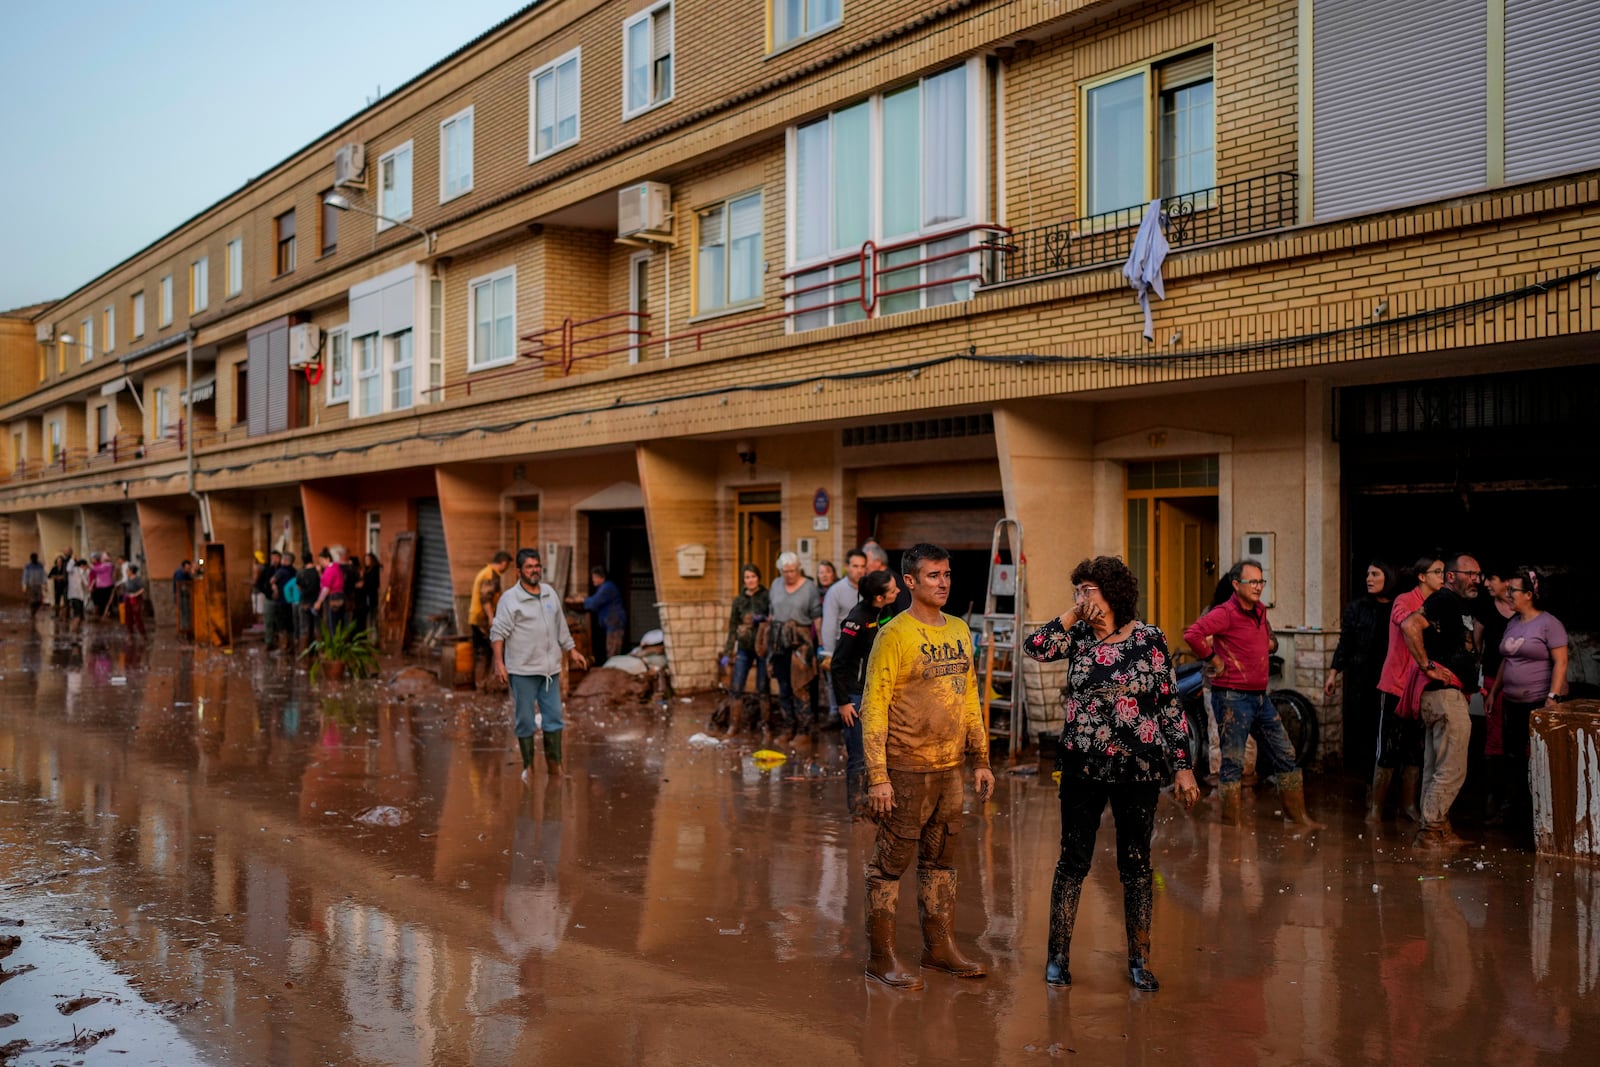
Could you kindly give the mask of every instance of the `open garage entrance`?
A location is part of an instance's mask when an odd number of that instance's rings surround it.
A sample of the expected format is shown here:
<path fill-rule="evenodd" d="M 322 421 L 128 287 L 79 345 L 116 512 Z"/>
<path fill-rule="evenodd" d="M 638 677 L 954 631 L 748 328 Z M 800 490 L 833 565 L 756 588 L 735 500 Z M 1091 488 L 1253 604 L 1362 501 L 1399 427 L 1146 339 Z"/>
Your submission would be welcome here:
<path fill-rule="evenodd" d="M 939 545 L 951 553 L 952 588 L 945 612 L 963 617 L 983 610 L 994 525 L 1004 516 L 1004 500 L 999 493 L 858 500 L 858 543 L 874 538 L 889 554 L 891 568 L 899 574 L 900 554 L 920 541 Z"/>

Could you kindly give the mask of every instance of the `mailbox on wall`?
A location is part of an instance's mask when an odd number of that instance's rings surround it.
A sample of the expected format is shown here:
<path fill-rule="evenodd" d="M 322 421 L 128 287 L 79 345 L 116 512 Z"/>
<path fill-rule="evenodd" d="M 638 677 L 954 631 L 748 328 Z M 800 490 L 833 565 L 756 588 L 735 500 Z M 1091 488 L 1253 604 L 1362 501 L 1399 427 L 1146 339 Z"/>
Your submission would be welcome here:
<path fill-rule="evenodd" d="M 679 577 L 688 578 L 697 578 L 704 577 L 707 551 L 703 544 L 687 544 L 677 548 L 678 573 Z"/>

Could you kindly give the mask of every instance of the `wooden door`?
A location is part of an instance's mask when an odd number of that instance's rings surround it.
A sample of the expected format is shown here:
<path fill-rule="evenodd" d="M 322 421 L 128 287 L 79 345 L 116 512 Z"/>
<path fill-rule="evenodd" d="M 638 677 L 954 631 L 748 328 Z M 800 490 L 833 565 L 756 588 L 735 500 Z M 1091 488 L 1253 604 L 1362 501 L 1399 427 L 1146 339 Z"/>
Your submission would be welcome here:
<path fill-rule="evenodd" d="M 396 534 L 380 611 L 380 635 L 382 648 L 392 652 L 403 650 L 412 604 L 412 593 L 416 554 L 416 533 L 408 531 Z"/>
<path fill-rule="evenodd" d="M 1208 607 L 1218 579 L 1218 551 L 1217 500 L 1213 495 L 1157 499 L 1154 503 L 1156 531 L 1154 621 L 1168 636 L 1169 642 L 1177 642 L 1185 628 Z"/>
<path fill-rule="evenodd" d="M 204 547 L 203 577 L 193 581 L 194 638 L 197 644 L 224 647 L 231 645 L 231 622 L 227 594 L 225 545 L 210 541 Z"/>
<path fill-rule="evenodd" d="M 512 544 L 508 549 L 514 557 L 518 549 L 525 548 L 539 548 L 539 503 L 538 498 L 517 499 L 514 503 L 515 508 L 512 518 Z M 545 562 L 553 564 L 554 560 Z"/>

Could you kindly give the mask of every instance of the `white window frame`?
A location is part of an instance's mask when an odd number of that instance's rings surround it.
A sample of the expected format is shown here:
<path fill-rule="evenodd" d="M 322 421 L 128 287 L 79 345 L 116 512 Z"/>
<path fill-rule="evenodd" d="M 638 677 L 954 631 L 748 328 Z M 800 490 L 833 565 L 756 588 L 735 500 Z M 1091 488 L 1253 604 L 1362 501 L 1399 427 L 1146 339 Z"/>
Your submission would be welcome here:
<path fill-rule="evenodd" d="M 474 162 L 475 136 L 474 106 L 470 105 L 440 122 L 439 128 L 439 203 L 444 203 L 469 193 L 474 188 L 475 176 Z M 449 191 L 449 174 L 451 160 L 447 151 L 447 130 L 450 126 L 460 124 L 465 121 L 467 133 L 467 167 L 463 185 L 454 192 Z"/>
<path fill-rule="evenodd" d="M 327 383 L 325 392 L 327 405 L 349 404 L 352 394 L 353 368 L 351 362 L 351 349 L 348 323 L 328 330 L 328 364 L 326 377 Z M 335 354 L 342 349 L 343 356 L 343 381 L 339 381 L 340 376 Z"/>
<path fill-rule="evenodd" d="M 517 274 L 515 265 L 469 280 L 468 285 L 468 357 L 467 370 L 471 373 L 508 365 L 515 362 L 518 339 L 516 307 L 517 303 Z M 492 292 L 495 283 L 506 278 L 511 279 L 511 323 L 512 351 L 509 355 L 492 358 L 480 361 L 476 343 L 478 290 L 484 286 Z"/>
<path fill-rule="evenodd" d="M 54 463 L 60 460 L 63 449 L 62 423 L 58 420 L 47 420 L 46 425 L 47 443 L 49 462 Z"/>
<path fill-rule="evenodd" d="M 416 339 L 412 326 L 381 336 L 382 353 L 383 411 L 408 410 L 417 406 L 417 385 L 415 347 Z M 409 372 L 409 382 L 406 387 L 408 395 L 405 404 L 396 402 L 395 393 L 398 388 L 397 377 L 400 371 Z M 405 358 L 399 358 L 399 353 L 403 346 L 406 351 Z M 403 337 L 407 339 L 404 346 L 399 339 Z"/>
<path fill-rule="evenodd" d="M 868 180 L 870 188 L 868 239 L 879 247 L 979 223 L 988 203 L 988 167 L 987 80 L 979 60 L 971 58 L 964 63 L 935 69 L 916 81 L 918 85 L 964 65 L 966 72 L 967 93 L 966 106 L 967 135 L 966 212 L 963 217 L 920 228 L 917 233 L 883 236 L 883 97 L 910 86 L 910 82 L 880 91 L 867 98 L 869 138 Z M 820 119 L 814 119 L 786 128 L 785 227 L 786 274 L 794 275 L 809 269 L 820 269 L 853 249 L 833 246 L 820 255 L 797 261 L 793 254 L 798 245 L 798 130 Z M 789 316 L 785 327 L 791 332 L 807 332 L 818 327 L 795 328 L 799 314 Z M 832 325 L 837 325 L 839 308 L 825 309 Z M 793 308 L 788 291 L 794 279 L 785 285 L 785 307 Z M 863 101 L 845 103 L 829 112 L 842 111 Z M 876 307 L 872 317 L 895 313 Z M 919 292 L 920 301 L 926 301 L 927 288 Z M 830 149 L 830 192 L 832 188 L 832 162 Z M 976 256 L 980 250 L 975 242 L 971 251 Z M 919 181 L 927 187 L 919 168 Z M 973 286 L 972 281 L 954 284 Z M 831 228 L 832 199 L 829 206 Z M 881 272 L 892 273 L 887 266 Z"/>
<path fill-rule="evenodd" d="M 189 280 L 190 284 L 189 311 L 191 315 L 207 310 L 209 298 L 209 268 L 207 256 L 203 256 L 190 263 Z"/>
<path fill-rule="evenodd" d="M 171 408 L 168 388 L 160 387 L 154 390 L 155 395 L 152 410 L 154 422 L 154 435 L 157 440 L 165 439 L 171 426 Z"/>
<path fill-rule="evenodd" d="M 622 103 L 624 121 L 665 105 L 674 99 L 678 72 L 675 46 L 676 20 L 673 0 L 662 0 L 623 21 Z M 667 54 L 671 61 L 671 84 L 665 94 L 658 99 L 651 100 L 632 108 L 629 102 L 629 72 L 631 64 L 631 52 L 628 41 L 630 28 L 641 21 L 649 20 L 653 23 L 654 17 L 661 11 L 672 12 L 672 23 Z M 652 44 L 652 53 L 646 69 L 648 82 L 658 58 L 654 53 Z M 654 38 L 653 27 L 649 36 L 652 42 Z M 647 97 L 650 88 L 647 83 Z"/>
<path fill-rule="evenodd" d="M 145 332 L 145 294 L 144 289 L 134 293 L 131 298 L 133 339 L 142 338 Z"/>
<path fill-rule="evenodd" d="M 90 362 L 96 354 L 94 339 L 95 327 L 94 319 L 92 316 L 81 320 L 79 341 L 80 355 L 80 364 Z"/>
<path fill-rule="evenodd" d="M 243 237 L 237 237 L 227 242 L 226 251 L 226 297 L 234 297 L 242 291 L 243 273 Z"/>
<path fill-rule="evenodd" d="M 696 209 L 693 228 L 694 314 L 696 318 L 712 317 L 739 310 L 759 307 L 764 301 L 764 274 L 761 269 L 765 253 L 765 202 L 764 189 L 756 188 L 725 197 Z M 760 201 L 761 224 L 757 231 L 758 247 L 755 284 L 756 296 L 742 301 L 727 300 L 713 304 L 706 303 L 704 279 L 701 271 L 700 260 L 703 220 L 707 214 L 719 208 L 723 211 L 723 296 L 727 296 L 732 282 L 731 260 L 732 256 L 731 221 L 733 204 L 754 197 Z"/>
<path fill-rule="evenodd" d="M 108 304 L 102 310 L 102 330 L 104 334 L 105 351 L 109 352 L 115 349 L 115 320 L 116 316 L 114 304 Z"/>
<path fill-rule="evenodd" d="M 163 327 L 171 325 L 173 318 L 173 276 L 169 274 L 162 277 L 159 283 L 159 319 L 158 326 Z"/>
<path fill-rule="evenodd" d="M 582 83 L 581 47 L 572 50 L 531 72 L 529 77 L 529 163 L 546 158 L 578 143 L 581 139 Z M 553 132 L 551 147 L 543 152 L 538 150 L 538 80 L 548 74 L 552 79 L 552 92 L 557 93 L 556 103 L 559 104 L 559 85 L 560 69 L 569 62 L 574 63 L 574 75 L 577 81 L 574 116 L 574 136 L 564 141 L 557 139 L 558 133 Z M 560 131 L 561 115 L 556 113 L 553 131 Z"/>
<path fill-rule="evenodd" d="M 768 0 L 767 6 L 770 23 L 769 53 L 779 52 L 800 43 L 822 35 L 842 25 L 844 17 L 844 0 L 836 0 L 838 7 L 837 16 L 832 20 L 807 29 L 803 29 L 786 37 L 782 36 L 782 27 L 779 11 L 783 0 Z M 804 5 L 808 11 L 817 0 L 803 0 Z"/>
<path fill-rule="evenodd" d="M 351 339 L 352 378 L 353 384 L 352 399 L 354 406 L 351 412 L 352 417 L 369 417 L 382 414 L 385 409 L 384 400 L 383 351 L 382 336 L 375 331 Z M 372 353 L 371 366 L 368 370 L 358 356 Z M 377 401 L 370 411 L 368 399 L 376 395 Z"/>
<path fill-rule="evenodd" d="M 381 540 L 381 510 L 367 510 L 365 514 L 365 535 L 366 551 L 376 556 L 380 556 Z"/>
<path fill-rule="evenodd" d="M 414 212 L 416 194 L 415 179 L 415 154 L 413 148 L 413 141 L 408 140 L 380 156 L 378 163 L 376 179 L 378 204 L 377 213 L 380 217 L 375 219 L 376 229 L 382 231 L 392 227 L 394 222 L 409 220 Z M 410 200 L 403 215 L 391 209 L 385 201 L 385 191 L 383 187 L 383 175 L 385 163 L 405 155 L 409 170 Z"/>

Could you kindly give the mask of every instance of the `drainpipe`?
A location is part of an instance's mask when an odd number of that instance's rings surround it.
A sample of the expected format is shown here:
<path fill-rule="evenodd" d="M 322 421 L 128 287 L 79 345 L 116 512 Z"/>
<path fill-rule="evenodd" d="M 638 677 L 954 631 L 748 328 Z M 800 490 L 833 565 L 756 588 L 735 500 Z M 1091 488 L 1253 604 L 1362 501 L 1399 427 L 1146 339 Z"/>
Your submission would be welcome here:
<path fill-rule="evenodd" d="M 196 491 L 196 475 L 194 449 L 194 423 L 193 414 L 194 396 L 194 347 L 195 331 L 189 328 L 185 335 L 186 346 L 185 359 L 185 450 L 188 493 L 196 502 L 204 539 L 210 541 L 212 537 L 209 502 L 204 496 Z"/>

